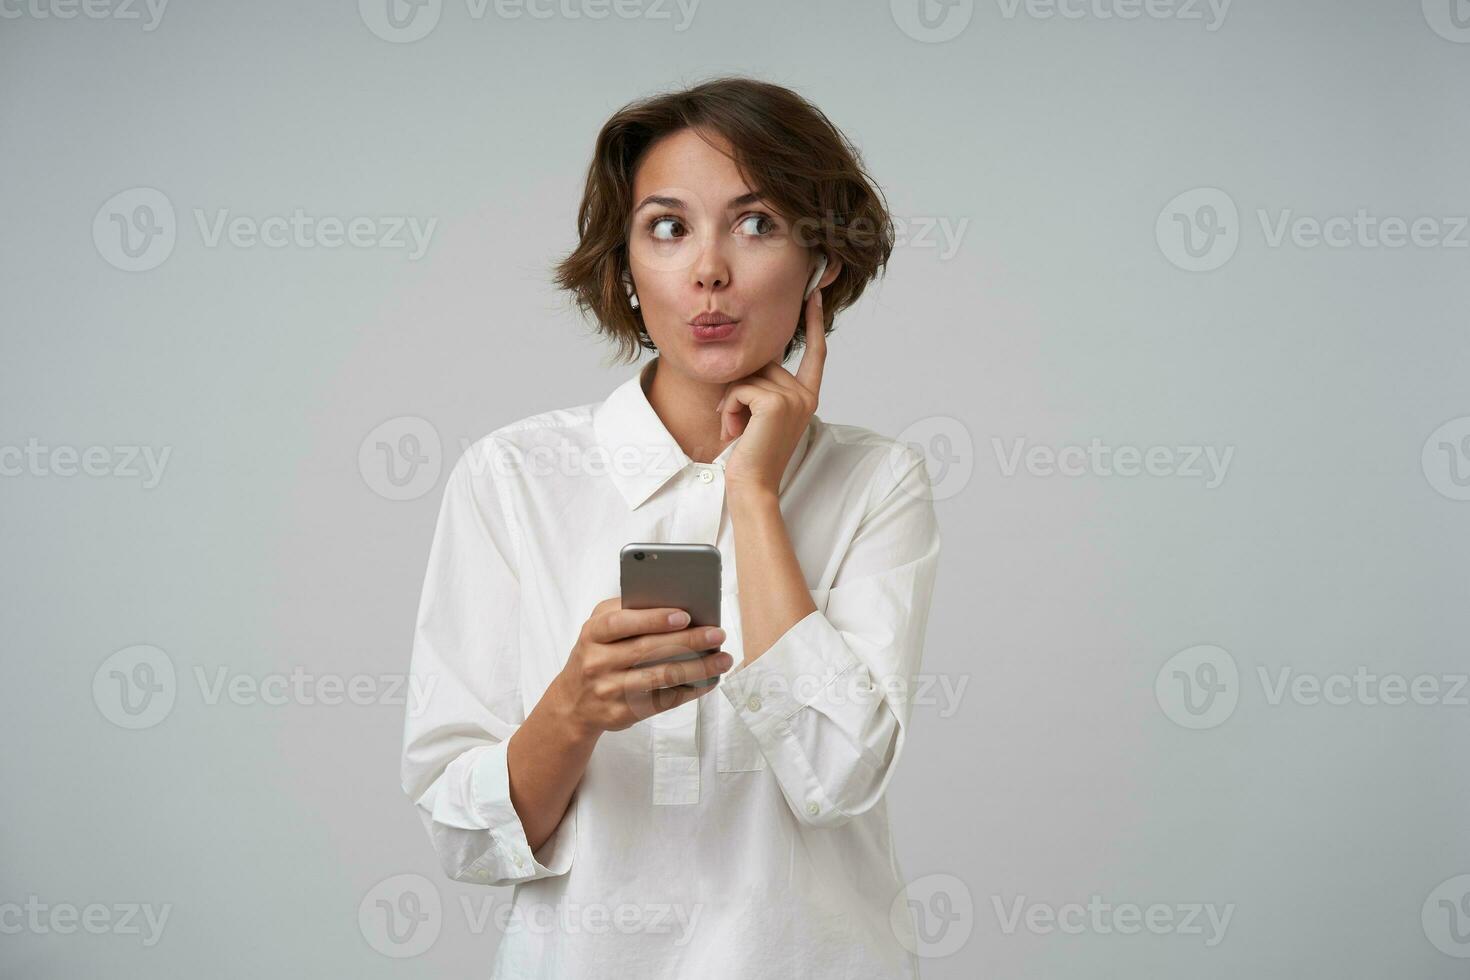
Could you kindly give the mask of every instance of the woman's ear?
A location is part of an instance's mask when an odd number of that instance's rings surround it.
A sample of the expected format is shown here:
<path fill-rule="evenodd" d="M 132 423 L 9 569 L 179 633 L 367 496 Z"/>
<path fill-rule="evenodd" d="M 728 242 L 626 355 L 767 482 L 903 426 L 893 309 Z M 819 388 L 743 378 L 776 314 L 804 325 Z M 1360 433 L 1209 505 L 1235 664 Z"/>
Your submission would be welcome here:
<path fill-rule="evenodd" d="M 814 290 L 818 289 L 820 281 L 827 268 L 828 262 L 825 254 L 819 254 L 816 267 L 809 279 L 804 292 L 803 301 L 809 298 Z"/>
<path fill-rule="evenodd" d="M 631 308 L 635 310 L 640 309 L 640 304 L 633 283 L 630 271 L 625 269 L 621 277 Z"/>
<path fill-rule="evenodd" d="M 825 253 L 819 253 L 813 274 L 808 283 L 803 299 L 807 299 L 815 289 L 824 288 L 832 283 L 840 273 L 843 266 L 841 260 L 836 258 L 829 260 Z"/>

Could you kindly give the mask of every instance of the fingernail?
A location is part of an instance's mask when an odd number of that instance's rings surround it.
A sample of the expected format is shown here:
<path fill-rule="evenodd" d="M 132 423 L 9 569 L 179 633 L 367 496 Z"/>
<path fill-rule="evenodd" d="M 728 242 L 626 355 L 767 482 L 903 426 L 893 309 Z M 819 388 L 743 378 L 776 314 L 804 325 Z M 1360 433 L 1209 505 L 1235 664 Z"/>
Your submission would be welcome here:
<path fill-rule="evenodd" d="M 724 640 L 725 634 L 723 630 L 719 628 L 712 628 L 707 630 L 705 636 L 706 642 L 712 644 L 716 644 Z"/>
<path fill-rule="evenodd" d="M 681 627 L 687 624 L 689 620 L 689 614 L 684 611 L 678 611 L 669 615 L 668 620 L 670 625 L 676 627 Z"/>
<path fill-rule="evenodd" d="M 728 653 L 720 653 L 716 659 L 717 665 L 722 669 L 726 669 L 733 664 L 733 656 Z"/>

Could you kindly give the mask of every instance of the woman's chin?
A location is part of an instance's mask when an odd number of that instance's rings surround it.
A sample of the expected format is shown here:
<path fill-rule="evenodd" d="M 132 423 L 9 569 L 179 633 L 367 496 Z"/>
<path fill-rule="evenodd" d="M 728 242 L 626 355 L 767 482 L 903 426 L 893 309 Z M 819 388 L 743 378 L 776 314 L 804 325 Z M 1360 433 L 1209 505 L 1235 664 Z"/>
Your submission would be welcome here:
<path fill-rule="evenodd" d="M 758 369 L 761 363 L 758 354 L 741 345 L 731 344 L 695 343 L 685 354 L 684 361 L 690 375 L 708 383 L 727 383 L 747 375 Z"/>

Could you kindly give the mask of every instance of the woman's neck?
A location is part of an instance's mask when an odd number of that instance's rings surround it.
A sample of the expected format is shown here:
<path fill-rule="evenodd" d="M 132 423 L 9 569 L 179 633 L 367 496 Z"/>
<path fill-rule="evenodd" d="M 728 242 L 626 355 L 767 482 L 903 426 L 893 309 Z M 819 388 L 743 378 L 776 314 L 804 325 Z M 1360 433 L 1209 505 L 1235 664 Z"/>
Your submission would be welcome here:
<path fill-rule="evenodd" d="M 667 368 L 660 355 L 655 361 L 650 377 L 643 386 L 651 406 L 684 453 L 695 462 L 710 462 L 724 450 L 730 440 L 722 440 L 720 432 L 721 418 L 714 411 L 727 386 L 702 382 L 678 374 Z"/>

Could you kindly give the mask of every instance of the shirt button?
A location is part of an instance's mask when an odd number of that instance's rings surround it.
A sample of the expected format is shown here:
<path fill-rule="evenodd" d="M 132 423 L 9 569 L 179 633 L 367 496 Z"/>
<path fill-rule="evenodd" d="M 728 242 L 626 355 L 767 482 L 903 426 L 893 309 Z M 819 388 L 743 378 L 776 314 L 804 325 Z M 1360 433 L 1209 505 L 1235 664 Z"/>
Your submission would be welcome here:
<path fill-rule="evenodd" d="M 524 862 L 522 857 L 516 854 L 513 859 L 514 863 L 516 867 L 520 868 L 524 866 Z"/>
<path fill-rule="evenodd" d="M 759 696 L 753 695 L 747 701 L 747 708 L 753 712 L 757 712 L 761 710 L 762 702 Z"/>
<path fill-rule="evenodd" d="M 807 812 L 812 815 L 818 814 L 820 808 L 816 802 L 809 802 L 807 805 Z"/>
<path fill-rule="evenodd" d="M 701 469 L 698 474 L 698 479 L 702 482 L 707 484 L 713 481 L 713 472 L 709 469 Z"/>

